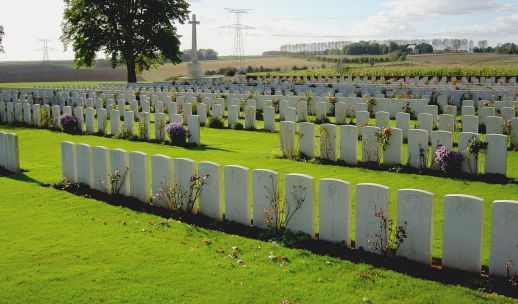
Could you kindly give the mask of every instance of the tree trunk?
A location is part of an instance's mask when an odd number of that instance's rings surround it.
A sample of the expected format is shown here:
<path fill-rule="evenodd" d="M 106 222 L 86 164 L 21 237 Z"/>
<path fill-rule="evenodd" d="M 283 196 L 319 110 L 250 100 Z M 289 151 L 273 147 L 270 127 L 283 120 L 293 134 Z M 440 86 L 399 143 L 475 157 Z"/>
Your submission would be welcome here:
<path fill-rule="evenodd" d="M 137 83 L 136 68 L 134 60 L 128 60 L 127 63 L 127 82 L 130 83 Z"/>

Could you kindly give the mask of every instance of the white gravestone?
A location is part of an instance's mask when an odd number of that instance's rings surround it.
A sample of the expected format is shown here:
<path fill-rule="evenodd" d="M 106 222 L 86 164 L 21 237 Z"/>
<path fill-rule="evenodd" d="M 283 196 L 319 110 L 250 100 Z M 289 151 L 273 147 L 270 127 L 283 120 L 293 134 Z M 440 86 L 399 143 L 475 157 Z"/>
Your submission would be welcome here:
<path fill-rule="evenodd" d="M 316 118 L 321 121 L 325 118 L 326 118 L 327 110 L 327 103 L 325 102 L 319 102 L 317 103 L 316 112 Z"/>
<path fill-rule="evenodd" d="M 272 132 L 275 132 L 275 108 L 273 107 L 268 106 L 264 107 L 263 120 L 264 118 L 264 129 L 268 130 Z"/>
<path fill-rule="evenodd" d="M 375 113 L 376 121 L 376 127 L 380 128 L 381 129 L 390 127 L 390 113 L 381 111 L 379 111 Z"/>
<path fill-rule="evenodd" d="M 410 127 L 410 115 L 409 113 L 399 112 L 397 113 L 396 114 L 396 128 L 398 128 L 402 130 L 402 134 L 403 138 L 407 139 L 408 137 L 408 131 Z"/>
<path fill-rule="evenodd" d="M 154 125 L 155 131 L 155 140 L 161 142 L 165 140 L 165 136 L 166 130 L 165 131 L 166 126 L 165 119 L 165 114 L 161 113 L 157 114 L 155 114 L 155 121 Z"/>
<path fill-rule="evenodd" d="M 77 182 L 90 187 L 93 184 L 92 179 L 92 161 L 91 146 L 86 144 L 77 144 L 76 147 L 76 162 Z"/>
<path fill-rule="evenodd" d="M 478 133 L 479 129 L 479 116 L 466 115 L 462 117 L 462 132 Z"/>
<path fill-rule="evenodd" d="M 431 133 L 433 129 L 433 117 L 431 114 L 419 113 L 418 116 L 418 129 L 424 130 L 428 132 L 429 137 L 428 139 L 430 143 L 431 141 Z"/>
<path fill-rule="evenodd" d="M 288 107 L 287 107 L 285 111 L 286 115 L 285 116 L 285 121 L 297 122 L 297 112 L 296 108 Z"/>
<path fill-rule="evenodd" d="M 518 201 L 504 201 L 494 201 L 492 205 L 492 216 L 491 239 L 490 249 L 489 270 L 490 274 L 496 276 L 507 277 L 507 268 L 506 266 L 509 260 L 515 265 L 517 265 L 518 259 L 518 252 L 517 248 L 518 242 Z M 516 266 L 511 270 L 516 272 Z"/>
<path fill-rule="evenodd" d="M 190 143 L 194 144 L 198 146 L 202 145 L 201 144 L 200 133 L 200 119 L 198 115 L 191 115 L 188 120 L 189 144 Z"/>
<path fill-rule="evenodd" d="M 479 109 L 480 124 L 481 123 L 482 125 L 486 125 L 486 118 L 490 116 L 495 116 L 496 114 L 495 108 L 493 107 L 483 107 Z"/>
<path fill-rule="evenodd" d="M 432 154 L 432 163 L 434 163 L 435 155 L 436 151 L 441 147 L 445 147 L 449 149 L 452 149 L 453 141 L 453 137 L 452 133 L 445 131 L 433 131 L 432 134 L 432 140 L 431 144 Z M 435 164 L 434 166 L 435 169 L 439 169 Z"/>
<path fill-rule="evenodd" d="M 277 172 L 269 170 L 258 169 L 252 171 L 253 197 L 253 226 L 265 229 L 275 229 L 278 224 L 278 215 L 281 206 L 279 184 L 279 175 Z"/>
<path fill-rule="evenodd" d="M 462 106 L 461 113 L 462 116 L 469 115 L 475 115 L 475 107 L 471 106 Z"/>
<path fill-rule="evenodd" d="M 95 127 L 94 109 L 89 107 L 90 108 L 86 108 L 85 113 L 86 128 L 86 132 L 89 134 L 94 134 L 95 132 L 94 125 Z"/>
<path fill-rule="evenodd" d="M 138 125 L 139 127 L 139 136 L 143 138 L 145 140 L 149 140 L 150 136 L 150 113 L 146 112 L 142 112 L 141 111 Z"/>
<path fill-rule="evenodd" d="M 496 116 L 489 116 L 487 117 L 486 118 L 486 134 L 502 134 L 504 121 L 502 117 Z"/>
<path fill-rule="evenodd" d="M 81 133 L 83 131 L 84 117 L 83 108 L 81 107 L 75 107 L 74 110 L 74 116 L 76 117 L 77 121 L 77 126 Z M 39 124 L 39 116 L 36 116 L 38 121 L 36 122 L 35 120 L 35 124 Z"/>
<path fill-rule="evenodd" d="M 28 103 L 24 103 L 23 106 L 23 119 L 24 123 L 28 124 L 32 124 L 31 105 Z"/>
<path fill-rule="evenodd" d="M 518 117 L 516 117 L 511 119 L 511 143 L 512 147 L 514 147 L 518 146 Z"/>
<path fill-rule="evenodd" d="M 373 251 L 369 246 L 369 242 L 376 242 L 380 237 L 384 238 L 386 236 L 379 236 L 379 227 L 380 225 L 379 220 L 376 216 L 376 213 L 382 213 L 388 219 L 390 215 L 389 210 L 389 188 L 385 186 L 376 184 L 358 184 L 356 187 L 356 207 L 355 244 L 356 248 L 368 251 Z"/>
<path fill-rule="evenodd" d="M 350 247 L 351 242 L 350 231 L 350 218 L 351 214 L 350 193 L 351 183 L 336 179 L 321 179 L 319 189 L 319 239 L 332 242 L 345 242 L 346 246 Z"/>
<path fill-rule="evenodd" d="M 62 176 L 68 180 L 68 181 L 73 183 L 77 183 L 76 164 L 76 146 L 73 142 L 61 142 L 61 149 L 62 171 Z"/>
<path fill-rule="evenodd" d="M 108 134 L 114 135 L 118 132 L 119 128 L 120 115 L 118 110 L 111 110 L 110 115 L 110 133 Z"/>
<path fill-rule="evenodd" d="M 109 165 L 109 151 L 106 147 L 98 146 L 96 147 L 92 147 L 91 151 L 92 155 L 92 184 L 89 186 L 93 189 L 101 192 L 106 191 L 111 194 L 110 184 L 107 176 Z"/>
<path fill-rule="evenodd" d="M 217 118 L 219 119 L 223 119 L 223 115 L 224 109 L 223 111 L 223 106 L 219 104 L 213 104 L 212 107 L 212 115 Z"/>
<path fill-rule="evenodd" d="M 320 127 L 320 158 L 331 161 L 335 162 L 337 158 L 336 145 L 336 131 L 337 127 L 333 124 L 321 124 Z"/>
<path fill-rule="evenodd" d="M 335 123 L 338 125 L 342 125 L 346 123 L 347 115 L 347 104 L 343 102 L 337 102 L 335 105 Z"/>
<path fill-rule="evenodd" d="M 476 197 L 464 195 L 446 195 L 444 199 L 443 226 L 442 263 L 443 267 L 473 272 L 481 272 L 482 245 L 483 199 Z"/>
<path fill-rule="evenodd" d="M 501 111 L 501 117 L 503 118 L 504 122 L 507 122 L 509 120 L 510 120 L 515 117 L 515 108 L 509 107 L 503 107 Z"/>
<path fill-rule="evenodd" d="M 403 189 L 398 191 L 397 226 L 404 226 L 407 237 L 402 243 L 397 253 L 398 255 L 423 264 L 431 265 L 432 261 L 433 223 L 433 216 L 434 212 L 433 203 L 433 193 L 420 190 L 408 189 Z"/>
<path fill-rule="evenodd" d="M 410 129 L 408 133 L 408 165 L 413 168 L 426 168 L 428 163 L 428 133 L 426 130 L 416 129 Z"/>
<path fill-rule="evenodd" d="M 244 111 L 245 119 L 245 129 L 250 130 L 255 130 L 256 128 L 256 108 L 253 106 L 247 106 Z"/>
<path fill-rule="evenodd" d="M 283 121 L 280 124 L 280 142 L 281 152 L 284 157 L 292 157 L 296 155 L 295 139 L 295 135 L 296 123 Z"/>
<path fill-rule="evenodd" d="M 198 177 L 202 178 L 206 177 L 204 186 L 203 186 L 199 196 L 199 212 L 208 217 L 219 221 L 223 220 L 223 213 L 220 171 L 221 173 L 220 165 L 212 162 L 200 162 L 198 165 Z"/>
<path fill-rule="evenodd" d="M 301 122 L 306 122 L 309 120 L 308 117 L 308 109 L 307 102 L 305 101 L 301 101 L 297 103 L 297 107 L 296 109 L 298 116 L 298 120 Z"/>
<path fill-rule="evenodd" d="M 245 225 L 250 225 L 251 220 L 250 215 L 249 184 L 249 172 L 248 168 L 237 166 L 224 166 L 224 173 L 225 205 L 225 219 L 229 221 L 239 223 Z"/>
<path fill-rule="evenodd" d="M 127 131 L 129 131 L 130 136 L 134 136 L 135 132 L 134 131 L 134 120 L 135 122 L 134 112 L 132 111 L 126 111 L 124 114 L 124 125 Z"/>
<path fill-rule="evenodd" d="M 172 170 L 173 162 L 172 158 L 167 156 L 161 155 L 153 155 L 151 158 L 152 187 L 152 195 L 155 196 L 163 189 L 173 187 L 173 175 Z M 153 205 L 165 209 L 169 209 L 168 202 L 164 199 L 160 199 L 156 198 L 158 199 L 153 199 Z"/>
<path fill-rule="evenodd" d="M 107 134 L 107 110 L 102 108 L 101 108 L 97 110 L 98 129 L 98 131 L 99 133 L 105 135 L 103 134 Z"/>
<path fill-rule="evenodd" d="M 129 159 L 128 152 L 124 150 L 120 149 L 111 149 L 110 152 L 110 173 L 113 174 L 118 171 L 121 177 L 120 184 L 120 194 L 126 196 L 130 196 L 130 184 L 129 163 Z"/>
<path fill-rule="evenodd" d="M 130 190 L 130 196 L 135 198 L 144 203 L 149 203 L 150 199 L 149 186 L 149 167 L 148 156 L 146 153 L 138 152 L 130 152 L 129 155 L 129 168 Z"/>
<path fill-rule="evenodd" d="M 197 108 L 197 115 L 199 116 L 200 120 L 200 124 L 204 126 L 207 124 L 207 105 L 203 103 L 198 103 Z"/>
<path fill-rule="evenodd" d="M 305 122 L 301 122 L 299 125 L 299 147 L 301 156 L 305 157 L 309 159 L 313 159 L 315 155 L 315 126 L 313 123 Z"/>
<path fill-rule="evenodd" d="M 383 153 L 383 165 L 400 165 L 402 162 L 402 150 L 403 130 L 396 128 L 391 128 L 391 135 L 386 149 Z"/>
<path fill-rule="evenodd" d="M 187 211 L 191 211 L 196 214 L 196 210 L 195 201 L 193 204 L 192 200 L 196 197 L 194 197 L 194 191 L 189 197 L 190 189 L 191 179 L 196 176 L 196 172 L 195 163 L 193 160 L 185 158 L 176 158 L 173 160 L 174 164 L 174 184 L 180 194 L 181 202 L 176 202 L 178 206 L 181 206 L 182 210 Z"/>
<path fill-rule="evenodd" d="M 362 128 L 362 162 L 366 163 L 369 162 L 374 162 L 378 163 L 380 159 L 380 151 L 378 143 L 376 134 L 380 129 L 376 127 L 368 126 Z"/>
<path fill-rule="evenodd" d="M 39 126 L 40 124 L 40 106 L 39 104 L 35 104 L 31 106 L 33 107 L 32 123 L 36 126 Z M 78 119 L 78 125 L 79 123 L 79 117 Z M 80 108 L 75 108 L 78 109 Z"/>
<path fill-rule="evenodd" d="M 347 125 L 343 126 L 340 126 L 340 160 L 350 165 L 356 165 L 358 161 L 357 143 L 358 133 L 358 127 L 351 125 Z"/>
<path fill-rule="evenodd" d="M 315 215 L 314 192 L 314 177 L 301 174 L 287 174 L 285 177 L 285 182 L 286 212 L 285 216 L 291 216 L 290 220 L 287 224 L 285 228 L 295 233 L 302 232 L 314 237 L 315 233 Z"/>
<path fill-rule="evenodd" d="M 440 115 L 439 116 L 439 121 L 438 126 L 439 130 L 441 130 L 451 132 L 453 133 L 455 130 L 455 116 L 447 114 L 442 114 Z"/>
<path fill-rule="evenodd" d="M 20 172 L 19 146 L 18 141 L 18 135 L 13 133 L 5 133 L 4 137 L 5 151 L 5 163 L 6 161 L 5 169 L 11 172 L 18 173 Z"/>
<path fill-rule="evenodd" d="M 507 135 L 490 134 L 486 136 L 486 140 L 488 145 L 487 150 L 485 158 L 484 174 L 495 174 L 506 175 L 507 159 Z"/>

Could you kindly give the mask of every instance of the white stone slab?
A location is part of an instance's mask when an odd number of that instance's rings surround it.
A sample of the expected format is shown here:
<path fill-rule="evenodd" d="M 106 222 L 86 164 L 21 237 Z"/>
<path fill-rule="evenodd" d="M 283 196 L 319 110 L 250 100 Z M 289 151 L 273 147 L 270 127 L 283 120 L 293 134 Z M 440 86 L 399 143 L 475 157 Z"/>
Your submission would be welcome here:
<path fill-rule="evenodd" d="M 118 110 L 113 110 L 113 108 L 110 112 L 110 130 L 109 134 L 114 135 L 118 132 L 119 128 L 120 115 Z"/>
<path fill-rule="evenodd" d="M 286 205 L 285 216 L 291 217 L 286 226 L 287 229 L 293 232 L 302 232 L 314 237 L 315 235 L 315 215 L 314 192 L 314 177 L 301 174 L 287 174 L 285 177 L 285 189 Z"/>
<path fill-rule="evenodd" d="M 404 226 L 407 237 L 402 243 L 397 253 L 398 255 L 424 264 L 431 265 L 432 261 L 433 223 L 434 208 L 433 207 L 433 193 L 420 190 L 408 189 L 403 189 L 398 191 L 397 226 Z"/>
<path fill-rule="evenodd" d="M 87 144 L 77 144 L 76 147 L 76 162 L 77 182 L 81 184 L 85 185 L 89 187 L 93 184 L 92 175 L 92 161 L 91 146 Z"/>
<path fill-rule="evenodd" d="M 428 133 L 426 130 L 416 129 L 410 129 L 408 133 L 408 165 L 413 168 L 426 168 L 428 163 Z"/>
<path fill-rule="evenodd" d="M 483 199 L 476 197 L 464 195 L 446 195 L 444 199 L 443 226 L 442 263 L 443 267 L 462 270 L 477 273 L 481 271 L 482 243 Z"/>
<path fill-rule="evenodd" d="M 132 136 L 136 135 L 135 134 L 134 128 L 135 116 L 133 111 L 125 111 L 124 116 L 124 125 L 131 135 Z"/>
<path fill-rule="evenodd" d="M 229 221 L 246 225 L 250 225 L 251 221 L 249 191 L 249 172 L 248 168 L 240 166 L 225 166 L 224 171 L 225 206 L 225 219 Z"/>
<path fill-rule="evenodd" d="M 239 106 L 235 105 L 229 105 L 228 108 L 228 124 L 230 127 L 234 126 L 235 123 L 239 122 Z"/>
<path fill-rule="evenodd" d="M 304 157 L 310 159 L 314 158 L 315 154 L 315 126 L 313 123 L 305 122 L 301 122 L 299 125 L 299 146 L 301 157 Z"/>
<path fill-rule="evenodd" d="M 150 196 L 149 173 L 149 165 L 148 156 L 146 153 L 138 152 L 130 152 L 129 155 L 129 168 L 130 190 L 130 196 L 137 199 L 142 202 L 146 204 L 150 202 Z"/>
<path fill-rule="evenodd" d="M 106 148 L 101 146 L 91 147 L 92 163 L 92 184 L 89 186 L 93 189 L 101 192 L 106 191 L 111 194 L 110 183 L 106 181 L 108 180 L 107 174 L 109 171 L 110 164 L 109 166 L 109 150 Z"/>
<path fill-rule="evenodd" d="M 455 116 L 448 114 L 443 114 L 439 115 L 439 121 L 438 126 L 439 130 L 451 132 L 453 133 L 455 130 Z"/>
<path fill-rule="evenodd" d="M 245 126 L 244 124 L 245 129 L 250 130 L 254 130 L 257 128 L 256 125 L 256 108 L 253 106 L 247 106 L 244 111 L 245 121 Z"/>
<path fill-rule="evenodd" d="M 398 165 L 402 164 L 402 150 L 403 130 L 396 128 L 391 128 L 391 134 L 388 145 L 387 145 L 386 149 L 383 153 L 383 164 L 389 166 L 394 165 Z"/>
<path fill-rule="evenodd" d="M 121 177 L 120 184 L 121 184 L 120 189 L 120 194 L 126 196 L 130 196 L 130 185 L 129 162 L 129 157 L 128 152 L 122 149 L 111 149 L 110 152 L 110 173 L 113 174 L 118 171 Z"/>
<path fill-rule="evenodd" d="M 220 172 L 221 172 L 220 165 L 212 162 L 200 162 L 198 165 L 198 176 L 202 177 L 206 176 L 205 184 L 202 189 L 199 196 L 199 212 L 208 217 L 219 221 L 223 220 L 223 211 L 221 187 L 221 183 Z"/>
<path fill-rule="evenodd" d="M 267 229 L 275 229 L 278 225 L 278 213 L 280 212 L 282 205 L 280 198 L 279 179 L 279 175 L 277 172 L 269 170 L 258 169 L 252 171 L 253 196 L 253 225 L 260 228 Z"/>
<path fill-rule="evenodd" d="M 486 142 L 488 143 L 487 150 L 485 158 L 484 174 L 495 174 L 506 175 L 507 163 L 507 144 L 508 140 L 506 135 L 488 134 L 490 135 L 486 135 Z"/>
<path fill-rule="evenodd" d="M 351 210 L 350 197 L 351 187 L 350 183 L 336 179 L 321 179 L 319 187 L 319 239 L 334 242 L 345 242 L 346 246 L 350 247 L 351 243 L 350 228 L 350 222 Z"/>
<path fill-rule="evenodd" d="M 62 171 L 62 177 L 73 183 L 77 183 L 76 164 L 76 146 L 74 143 L 65 141 L 61 143 L 61 149 Z"/>
<path fill-rule="evenodd" d="M 152 195 L 155 196 L 163 189 L 173 187 L 173 161 L 171 157 L 156 154 L 151 157 L 152 186 Z M 162 199 L 153 199 L 153 205 L 165 209 L 169 209 L 167 201 Z"/>
<path fill-rule="evenodd" d="M 466 115 L 462 117 L 462 132 L 478 133 L 479 129 L 479 116 Z"/>
<path fill-rule="evenodd" d="M 268 130 L 272 132 L 275 132 L 275 108 L 273 107 L 268 106 L 264 107 L 263 120 L 264 118 L 264 129 Z"/>
<path fill-rule="evenodd" d="M 431 141 L 431 133 L 433 129 L 433 117 L 431 114 L 419 113 L 418 116 L 418 129 L 425 130 L 428 132 L 429 137 L 428 139 L 430 143 Z"/>
<path fill-rule="evenodd" d="M 458 150 L 463 156 L 462 162 L 461 166 L 462 172 L 475 175 L 478 174 L 478 155 L 473 154 L 468 151 L 468 146 L 470 141 L 474 141 L 479 139 L 479 135 L 476 133 L 464 132 L 459 133 L 458 144 L 459 149 Z"/>
<path fill-rule="evenodd" d="M 492 218 L 490 251 L 489 270 L 490 274 L 496 276 L 507 277 L 507 270 L 506 266 L 509 260 L 513 263 L 513 272 L 517 272 L 516 267 L 518 260 L 518 201 L 501 201 L 494 201 L 492 205 Z"/>
<path fill-rule="evenodd" d="M 380 129 L 376 127 L 371 126 L 367 126 L 362 128 L 362 162 L 366 163 L 367 162 L 374 162 L 378 163 L 380 160 L 380 152 L 379 145 L 377 139 L 376 134 Z"/>
<path fill-rule="evenodd" d="M 411 118 L 409 113 L 399 112 L 397 113 L 396 114 L 396 128 L 401 129 L 403 138 L 408 138 L 408 131 L 410 127 L 410 118 Z"/>
<path fill-rule="evenodd" d="M 155 131 L 155 140 L 161 142 L 165 140 L 166 133 L 166 129 L 165 114 L 161 113 L 157 113 L 156 115 L 155 113 L 155 121 L 154 125 Z"/>
<path fill-rule="evenodd" d="M 381 129 L 390 127 L 390 113 L 381 111 L 379 111 L 375 113 L 376 123 L 376 127 L 380 128 Z"/>
<path fill-rule="evenodd" d="M 292 122 L 282 121 L 280 124 L 280 142 L 281 152 L 284 157 L 291 157 L 295 156 L 297 152 L 295 144 L 295 134 L 296 124 Z"/>
<path fill-rule="evenodd" d="M 337 126 L 333 124 L 321 124 L 320 127 L 320 158 L 326 160 L 335 162 L 337 158 L 336 139 L 336 134 Z"/>
<path fill-rule="evenodd" d="M 355 236 L 355 244 L 356 248 L 368 251 L 373 251 L 369 246 L 369 240 L 373 242 L 378 240 L 380 232 L 379 231 L 380 224 L 379 219 L 375 216 L 376 212 L 382 212 L 388 219 L 390 215 L 389 211 L 389 188 L 385 186 L 376 184 L 357 184 L 356 189 L 356 207 Z"/>
<path fill-rule="evenodd" d="M 340 126 L 340 160 L 350 165 L 356 165 L 358 161 L 358 152 L 357 148 L 358 144 L 358 127 L 351 125 Z"/>
<path fill-rule="evenodd" d="M 487 117 L 486 118 L 486 134 L 502 134 L 504 121 L 502 117 L 496 116 L 489 116 Z"/>

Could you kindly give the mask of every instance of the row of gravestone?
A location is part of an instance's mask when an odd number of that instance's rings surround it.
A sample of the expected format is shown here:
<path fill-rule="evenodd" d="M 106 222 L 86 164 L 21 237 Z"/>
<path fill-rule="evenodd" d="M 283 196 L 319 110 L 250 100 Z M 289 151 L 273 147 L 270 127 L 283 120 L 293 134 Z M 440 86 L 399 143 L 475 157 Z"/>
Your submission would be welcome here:
<path fill-rule="evenodd" d="M 359 161 L 358 152 L 358 146 L 359 128 L 352 125 L 337 126 L 333 124 L 322 124 L 320 127 L 319 158 L 334 162 L 338 159 L 349 165 L 357 165 Z M 384 130 L 377 127 L 367 126 L 361 128 L 361 162 L 368 163 L 372 162 L 392 166 L 403 164 L 403 130 L 396 128 L 389 129 L 388 142 L 384 150 L 378 136 Z M 453 133 L 445 131 L 432 131 L 430 136 L 426 130 L 412 129 L 408 131 L 408 155 L 407 163 L 409 167 L 419 169 L 431 167 L 436 170 L 440 169 L 438 165 L 434 163 L 435 152 L 442 146 L 453 151 Z M 299 123 L 298 139 L 296 133 L 296 123 L 283 121 L 280 128 L 280 151 L 284 157 L 294 157 L 298 155 L 311 159 L 315 157 L 315 125 L 311 123 Z M 507 163 L 507 136 L 491 134 L 486 136 L 487 146 L 484 160 L 484 174 L 493 174 L 506 175 Z M 458 150 L 463 156 L 461 166 L 463 172 L 467 174 L 479 174 L 478 168 L 479 158 L 479 153 L 471 153 L 469 147 L 470 143 L 479 140 L 479 135 L 475 133 L 461 132 L 459 136 L 459 146 Z M 431 139 L 431 160 L 429 160 L 429 135 Z M 338 129 L 340 133 L 339 145 L 337 143 Z"/>
<path fill-rule="evenodd" d="M 224 166 L 221 179 L 221 166 L 211 162 L 196 163 L 190 159 L 180 158 L 175 159 L 162 155 L 149 156 L 140 152 L 129 152 L 122 150 L 63 142 L 61 148 L 63 177 L 72 182 L 84 184 L 97 191 L 110 191 L 106 186 L 107 173 L 118 172 L 124 178 L 120 194 L 149 203 L 153 194 L 157 194 L 166 187 L 174 187 L 180 193 L 190 193 L 193 177 L 204 177 L 205 182 L 193 211 L 217 220 L 223 219 L 245 225 L 252 225 L 267 229 L 280 218 L 273 210 L 277 210 L 281 200 L 279 192 L 285 192 L 285 210 L 291 210 L 285 216 L 290 217 L 285 227 L 292 232 L 303 232 L 315 238 L 316 224 L 316 207 L 319 211 L 319 239 L 334 242 L 345 242 L 346 246 L 351 247 L 351 214 L 355 214 L 355 247 L 380 253 L 379 249 L 368 246 L 379 236 L 379 213 L 389 219 L 389 188 L 383 185 L 371 184 L 356 184 L 356 210 L 352 211 L 351 196 L 351 183 L 335 179 L 320 179 L 319 184 L 319 200 L 315 200 L 315 178 L 300 174 L 288 174 L 284 176 L 284 190 L 280 189 L 278 172 L 268 170 L 253 170 L 250 184 L 250 169 L 239 166 Z M 444 208 L 442 265 L 446 267 L 480 273 L 482 255 L 483 199 L 464 195 L 447 195 L 444 199 Z M 422 190 L 405 189 L 398 191 L 397 224 L 405 227 L 406 238 L 397 252 L 399 256 L 430 265 L 432 257 L 434 202 L 433 194 Z M 505 275 L 507 260 L 518 260 L 518 252 L 513 244 L 518 244 L 518 202 L 508 201 L 495 201 L 493 206 L 490 272 L 495 275 Z M 168 202 L 155 198 L 152 202 L 155 207 L 169 208 Z M 224 205 L 222 199 L 224 190 Z"/>
<path fill-rule="evenodd" d="M 150 115 L 147 111 L 138 113 L 138 132 L 135 128 L 136 117 L 134 111 L 124 111 L 123 122 L 121 126 L 121 118 L 119 110 L 112 109 L 109 113 L 106 109 L 101 108 L 97 110 L 89 107 L 84 110 L 80 106 L 73 109 L 69 106 L 65 106 L 62 113 L 59 105 L 52 106 L 35 104 L 31 105 L 27 103 L 9 103 L 0 102 L 0 123 L 6 123 L 11 124 L 16 122 L 39 127 L 45 127 L 60 128 L 60 118 L 62 114 L 73 115 L 77 120 L 77 127 L 81 133 L 85 131 L 90 134 L 115 135 L 123 125 L 127 136 L 133 137 L 138 134 L 141 139 L 146 140 L 150 140 Z M 187 119 L 189 143 L 201 145 L 200 122 L 200 117 L 196 115 L 189 115 Z M 163 142 L 166 138 L 166 126 L 165 113 L 155 114 L 155 139 Z M 170 115 L 170 122 L 183 123 L 181 115 L 177 114 L 175 115 Z M 49 115 L 51 125 L 42 125 L 42 120 L 45 115 Z"/>
<path fill-rule="evenodd" d="M 8 171 L 16 173 L 20 172 L 19 150 L 18 143 L 18 138 L 17 134 L 12 133 L 0 132 L 0 167 Z"/>

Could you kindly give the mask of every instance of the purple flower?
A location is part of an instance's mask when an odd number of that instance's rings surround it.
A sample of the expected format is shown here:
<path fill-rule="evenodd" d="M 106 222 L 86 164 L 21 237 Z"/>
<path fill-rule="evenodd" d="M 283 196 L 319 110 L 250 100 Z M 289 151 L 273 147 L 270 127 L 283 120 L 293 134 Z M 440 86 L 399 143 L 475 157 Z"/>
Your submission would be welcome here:
<path fill-rule="evenodd" d="M 434 159 L 435 163 L 439 166 L 444 173 L 453 173 L 460 168 L 460 166 L 462 159 L 462 154 L 454 151 L 446 147 L 443 146 L 436 150 Z"/>
<path fill-rule="evenodd" d="M 188 132 L 187 131 L 183 125 L 179 123 L 171 123 L 166 126 L 166 131 L 170 138 L 172 144 L 175 145 L 184 145 L 188 136 Z"/>
<path fill-rule="evenodd" d="M 77 132 L 78 128 L 78 121 L 76 117 L 72 115 L 68 114 L 64 114 L 60 116 L 59 121 L 61 127 L 65 133 L 69 133 L 71 134 Z"/>

